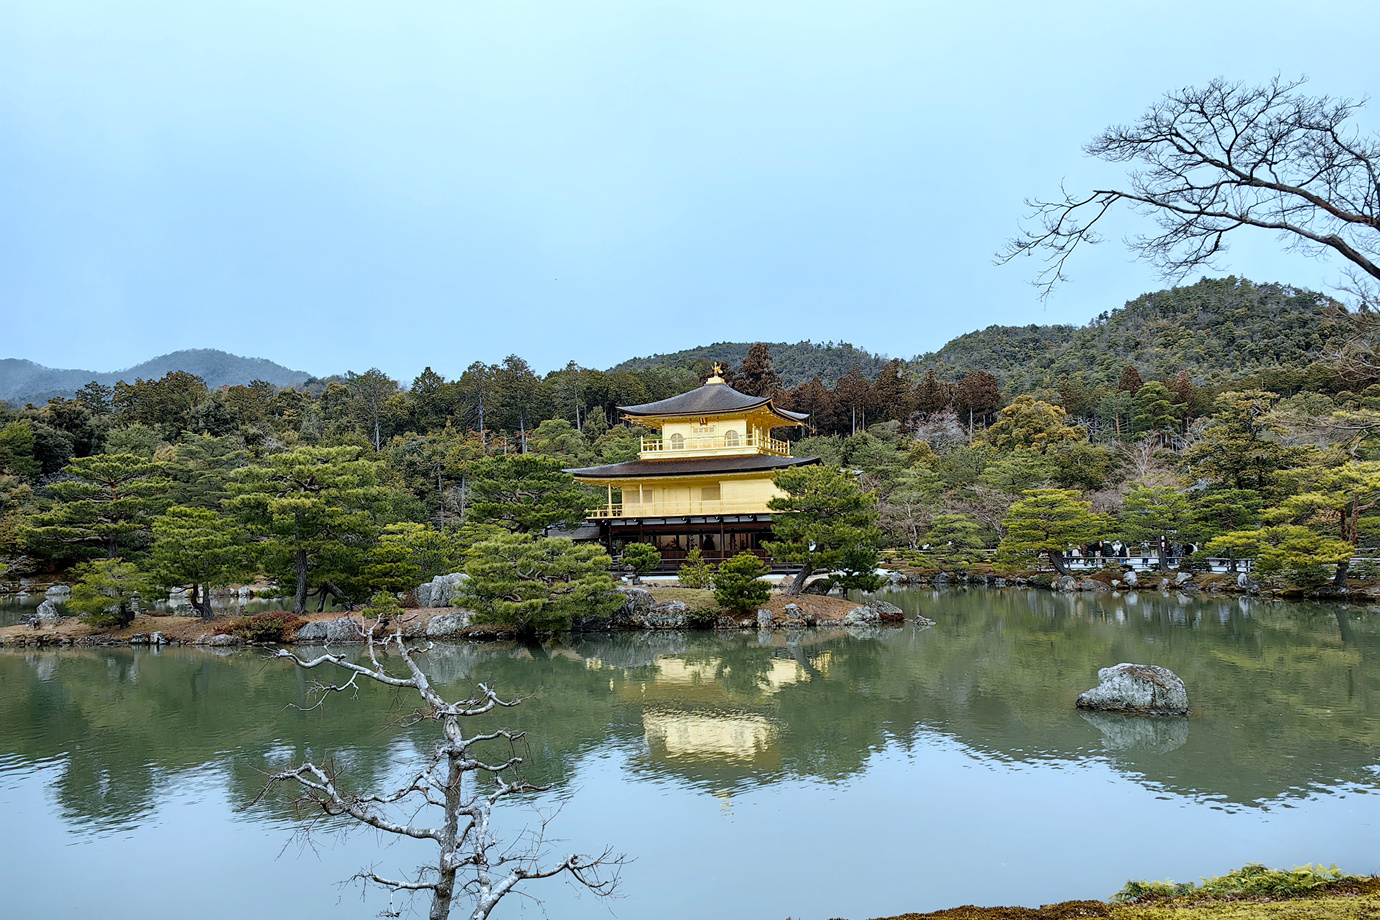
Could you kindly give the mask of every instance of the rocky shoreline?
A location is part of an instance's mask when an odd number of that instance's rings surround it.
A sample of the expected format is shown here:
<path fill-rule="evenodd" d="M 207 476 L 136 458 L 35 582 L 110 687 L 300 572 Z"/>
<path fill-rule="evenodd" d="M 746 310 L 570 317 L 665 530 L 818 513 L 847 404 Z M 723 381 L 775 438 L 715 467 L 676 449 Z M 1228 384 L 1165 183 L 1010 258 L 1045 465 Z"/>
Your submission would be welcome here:
<path fill-rule="evenodd" d="M 1380 584 L 1367 584 L 1344 591 L 1327 586 L 1310 592 L 1274 587 L 1256 580 L 1245 573 L 1197 573 L 1182 571 L 1140 573 L 1129 569 L 1110 576 L 1105 569 L 1076 576 L 1045 572 L 1029 572 L 1002 576 L 988 572 L 910 570 L 902 568 L 888 571 L 888 583 L 893 586 L 973 587 L 1039 589 L 1065 593 L 1120 593 L 1144 591 L 1175 592 L 1190 596 L 1197 594 L 1253 596 L 1294 600 L 1302 599 L 1329 602 L 1358 603 L 1380 603 Z"/>
<path fill-rule="evenodd" d="M 572 623 L 573 632 L 634 632 L 703 629 L 768 631 L 773 630 L 840 629 L 863 635 L 869 631 L 902 624 L 907 618 L 900 608 L 877 598 L 860 604 L 843 598 L 810 595 L 792 598 L 777 594 L 753 613 L 737 615 L 707 610 L 684 599 L 689 589 L 652 589 L 627 585 L 619 589 L 626 602 L 609 618 L 590 618 Z M 100 631 L 72 617 L 60 617 L 49 601 L 49 614 L 38 616 L 36 624 L 0 628 L 0 647 L 195 647 L 221 649 L 250 645 L 314 644 L 362 644 L 367 621 L 358 613 L 311 614 L 279 641 L 257 642 L 238 636 L 231 631 L 242 618 L 224 618 L 208 621 L 193 617 L 139 615 L 128 628 Z M 472 623 L 470 611 L 450 606 L 430 606 L 408 609 L 384 628 L 399 629 L 409 638 L 450 641 L 475 641 L 512 638 L 512 630 Z M 427 594 L 427 600 L 450 602 L 450 594 Z M 934 624 L 921 616 L 910 618 L 921 627 Z"/>

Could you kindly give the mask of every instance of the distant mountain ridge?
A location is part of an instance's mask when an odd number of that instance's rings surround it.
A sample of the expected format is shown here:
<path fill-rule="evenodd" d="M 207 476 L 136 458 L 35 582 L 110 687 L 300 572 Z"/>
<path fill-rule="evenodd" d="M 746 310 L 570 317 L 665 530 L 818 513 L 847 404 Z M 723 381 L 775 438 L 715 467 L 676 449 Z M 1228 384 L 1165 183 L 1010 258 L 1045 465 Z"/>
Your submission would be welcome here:
<path fill-rule="evenodd" d="M 909 366 L 917 374 L 933 368 L 941 378 L 953 379 L 978 369 L 995 375 L 1005 391 L 1023 393 L 1056 386 L 1065 375 L 1093 386 L 1115 387 L 1126 364 L 1134 364 L 1145 380 L 1184 371 L 1197 383 L 1221 384 L 1251 378 L 1272 385 L 1301 381 L 1327 353 L 1356 332 L 1355 319 L 1345 306 L 1327 295 L 1286 285 L 1229 278 L 1203 279 L 1194 284 L 1148 293 L 1093 318 L 1087 325 L 992 326 L 957 337 L 936 351 L 916 357 Z"/>
<path fill-rule="evenodd" d="M 225 385 L 242 385 L 259 378 L 280 387 L 296 386 L 312 378 L 311 374 L 291 369 L 266 359 L 241 357 L 214 349 L 188 349 L 160 356 L 126 369 L 109 372 L 49 368 L 28 360 L 13 358 L 0 359 L 0 399 L 17 406 L 29 402 L 40 404 L 54 397 L 71 397 L 76 390 L 93 381 L 109 386 L 121 381 L 132 383 L 137 379 L 158 379 L 172 371 L 183 371 L 201 377 L 212 389 Z"/>
<path fill-rule="evenodd" d="M 1126 364 L 1134 364 L 1145 380 L 1184 371 L 1199 385 L 1251 380 L 1260 385 L 1288 389 L 1305 381 L 1326 354 L 1357 331 L 1355 316 L 1328 295 L 1286 285 L 1226 277 L 1148 293 L 1093 318 L 1087 325 L 995 325 L 956 337 L 937 350 L 906 361 L 907 370 L 917 377 L 930 368 L 949 381 L 978 369 L 994 375 L 1008 394 L 1052 390 L 1065 376 L 1094 388 L 1115 387 Z M 245 358 L 210 348 L 178 351 L 120 371 L 102 372 L 48 368 L 23 359 L 0 359 L 0 399 L 15 405 L 42 403 L 55 396 L 67 397 L 92 380 L 105 384 L 160 378 L 170 371 L 184 371 L 201 377 L 210 388 L 262 379 L 278 387 L 299 387 L 320 379 L 261 358 Z M 817 376 L 830 389 L 855 366 L 873 380 L 890 358 L 847 343 L 768 342 L 775 370 L 788 390 Z M 672 352 L 628 359 L 608 369 L 612 372 L 660 367 L 704 373 L 716 361 L 736 371 L 755 342 L 721 342 Z"/>

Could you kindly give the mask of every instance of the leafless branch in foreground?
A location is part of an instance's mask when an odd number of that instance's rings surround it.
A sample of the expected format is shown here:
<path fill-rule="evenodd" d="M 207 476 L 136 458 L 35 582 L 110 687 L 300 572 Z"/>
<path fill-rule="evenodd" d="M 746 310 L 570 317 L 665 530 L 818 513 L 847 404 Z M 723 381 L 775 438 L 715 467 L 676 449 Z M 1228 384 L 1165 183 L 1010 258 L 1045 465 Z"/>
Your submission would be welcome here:
<path fill-rule="evenodd" d="M 1020 255 L 1042 254 L 1045 265 L 1034 281 L 1044 297 L 1063 280 L 1067 260 L 1080 245 L 1099 242 L 1098 226 L 1112 209 L 1123 205 L 1153 218 L 1160 231 L 1126 240 L 1131 248 L 1177 282 L 1195 268 L 1209 266 L 1227 249 L 1227 235 L 1247 226 L 1276 232 L 1288 248 L 1314 255 L 1340 255 L 1361 279 L 1380 280 L 1380 136 L 1363 136 L 1346 123 L 1364 101 L 1304 95 L 1302 79 L 1287 81 L 1277 77 L 1260 87 L 1216 79 L 1203 88 L 1188 87 L 1168 94 L 1133 124 L 1110 127 L 1086 146 L 1086 154 L 1109 162 L 1133 164 L 1124 187 L 1077 193 L 1062 189 L 1058 199 L 1026 201 L 1034 227 L 1008 243 L 996 258 L 1001 265 Z"/>
<path fill-rule="evenodd" d="M 433 843 L 438 850 L 434 862 L 421 867 L 413 878 L 389 878 L 367 868 L 354 878 L 401 894 L 431 893 L 430 920 L 447 920 L 457 894 L 467 896 L 473 905 L 469 920 L 488 918 L 501 899 L 526 881 L 562 875 L 600 895 L 613 894 L 624 859 L 607 849 L 595 856 L 572 854 L 543 866 L 551 848 L 545 834 L 550 818 L 544 816 L 524 833 L 522 849 L 504 849 L 490 821 L 494 807 L 512 796 L 550 788 L 527 783 L 521 775 L 523 733 L 502 729 L 466 736 L 463 720 L 522 702 L 504 700 L 482 683 L 473 698 L 449 703 L 437 692 L 415 658 L 431 646 L 409 646 L 398 631 L 380 638 L 373 627 L 365 631 L 367 663 L 356 663 L 331 652 L 306 660 L 283 648 L 275 655 L 305 670 L 330 669 L 347 675 L 342 684 L 322 682 L 316 686 L 320 697 L 355 687 L 361 676 L 387 686 L 415 690 L 422 700 L 417 716 L 440 724 L 442 738 L 401 785 L 385 794 L 355 793 L 344 790 L 332 765 L 308 762 L 272 775 L 256 802 L 282 783 L 294 783 L 303 793 L 298 801 L 318 817 L 344 816 L 381 832 Z M 389 673 L 379 655 L 394 646 L 407 672 L 405 676 Z M 483 753 L 497 747 L 506 751 L 497 759 Z M 430 813 L 437 819 L 431 826 L 416 821 Z"/>

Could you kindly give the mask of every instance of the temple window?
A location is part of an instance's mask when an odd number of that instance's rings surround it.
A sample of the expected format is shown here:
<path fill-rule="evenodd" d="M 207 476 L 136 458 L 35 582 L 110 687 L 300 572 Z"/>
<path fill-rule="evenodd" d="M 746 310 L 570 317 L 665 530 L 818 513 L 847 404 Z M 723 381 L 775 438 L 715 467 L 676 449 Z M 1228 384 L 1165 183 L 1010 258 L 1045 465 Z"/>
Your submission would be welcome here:
<path fill-rule="evenodd" d="M 740 444 L 740 438 L 738 432 L 734 430 L 728 430 L 725 435 L 725 444 L 729 447 L 738 447 Z"/>
<path fill-rule="evenodd" d="M 671 434 L 671 450 L 679 450 L 684 449 L 685 438 L 682 434 L 678 433 Z"/>

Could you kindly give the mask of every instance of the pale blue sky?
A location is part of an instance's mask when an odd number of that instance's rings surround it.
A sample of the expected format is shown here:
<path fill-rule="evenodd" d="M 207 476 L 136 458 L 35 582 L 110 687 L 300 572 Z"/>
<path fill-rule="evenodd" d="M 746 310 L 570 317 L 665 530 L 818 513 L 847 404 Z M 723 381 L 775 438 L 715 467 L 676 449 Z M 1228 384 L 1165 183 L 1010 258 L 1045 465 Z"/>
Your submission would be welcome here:
<path fill-rule="evenodd" d="M 991 256 L 1017 228 L 1023 199 L 1117 174 L 1081 156 L 1081 145 L 1108 123 L 1131 120 L 1166 90 L 1223 76 L 1252 82 L 1308 74 L 1313 92 L 1358 96 L 1376 88 L 1380 3 L 1346 0 L 1314 8 L 1295 2 L 1011 3 L 831 2 L 293 2 L 289 0 L 0 0 L 0 356 L 109 371 L 179 348 L 215 347 L 323 374 L 377 366 L 407 381 L 426 365 L 453 377 L 471 362 L 520 353 L 542 372 L 574 360 L 588 367 L 720 340 L 839 340 L 904 358 L 991 323 L 1081 322 L 1163 283 L 1114 240 L 1072 263 L 1073 282 L 1040 304 L 1030 262 L 995 268 Z M 1326 289 L 1341 266 L 1282 254 L 1268 233 L 1240 239 L 1221 272 Z M 1366 110 L 1364 128 L 1380 128 L 1380 101 Z"/>

